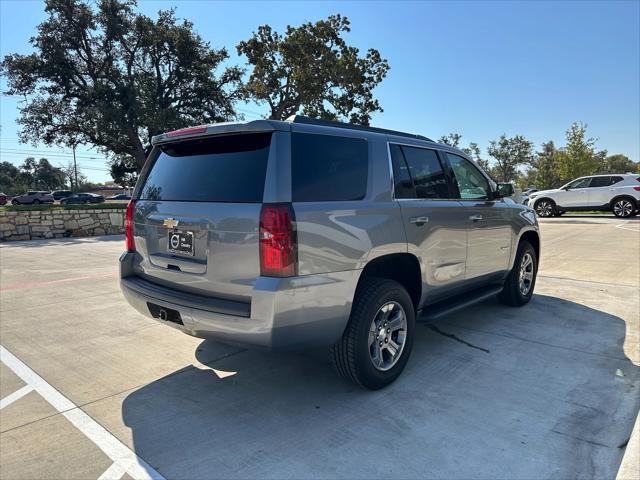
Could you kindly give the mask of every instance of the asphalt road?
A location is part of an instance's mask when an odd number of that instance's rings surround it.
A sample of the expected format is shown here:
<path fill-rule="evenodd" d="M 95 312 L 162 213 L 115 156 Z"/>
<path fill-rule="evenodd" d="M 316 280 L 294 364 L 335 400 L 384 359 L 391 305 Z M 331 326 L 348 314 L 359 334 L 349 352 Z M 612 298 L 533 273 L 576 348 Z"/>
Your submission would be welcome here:
<path fill-rule="evenodd" d="M 277 354 L 239 349 L 191 338 L 139 315 L 124 302 L 117 283 L 117 259 L 124 245 L 121 237 L 9 243 L 0 246 L 0 339 L 3 347 L 0 368 L 0 475 L 1 479 L 69 478 L 343 478 L 614 478 L 640 407 L 639 294 L 640 268 L 640 222 L 605 218 L 563 217 L 542 222 L 543 256 L 534 298 L 524 309 L 509 308 L 491 300 L 447 317 L 432 326 L 420 326 L 409 365 L 397 383 L 379 392 L 362 391 L 335 375 L 324 352 Z"/>

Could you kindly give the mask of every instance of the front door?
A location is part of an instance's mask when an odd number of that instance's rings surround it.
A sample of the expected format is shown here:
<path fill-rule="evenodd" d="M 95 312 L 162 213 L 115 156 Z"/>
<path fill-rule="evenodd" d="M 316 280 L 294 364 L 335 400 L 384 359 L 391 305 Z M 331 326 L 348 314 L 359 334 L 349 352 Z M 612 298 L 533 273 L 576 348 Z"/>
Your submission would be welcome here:
<path fill-rule="evenodd" d="M 390 144 L 395 187 L 395 196 L 400 206 L 408 244 L 408 251 L 416 256 L 421 264 L 423 287 L 421 303 L 432 302 L 451 292 L 453 288 L 462 287 L 465 279 L 465 266 L 467 251 L 467 232 L 464 226 L 464 214 L 460 203 L 451 192 L 439 155 L 435 150 L 407 145 Z"/>
<path fill-rule="evenodd" d="M 450 153 L 445 153 L 453 175 L 465 216 L 465 224 L 468 230 L 468 243 L 465 280 L 474 280 L 503 273 L 508 269 L 511 250 L 512 246 L 511 217 L 513 210 L 503 199 L 492 200 L 492 190 L 488 179 L 474 164 L 461 156 Z"/>
<path fill-rule="evenodd" d="M 564 191 L 560 192 L 558 196 L 558 205 L 561 207 L 584 207 L 588 205 L 589 199 L 589 186 L 592 179 L 591 177 L 585 177 L 573 181 L 566 186 Z"/>

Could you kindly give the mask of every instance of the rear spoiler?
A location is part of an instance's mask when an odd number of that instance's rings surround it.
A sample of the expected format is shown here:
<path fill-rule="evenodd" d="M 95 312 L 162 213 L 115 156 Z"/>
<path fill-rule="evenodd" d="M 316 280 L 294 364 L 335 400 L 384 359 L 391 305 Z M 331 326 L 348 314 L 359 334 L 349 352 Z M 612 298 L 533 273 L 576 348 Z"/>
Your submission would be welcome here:
<path fill-rule="evenodd" d="M 281 131 L 290 131 L 291 127 L 290 123 L 282 121 L 270 120 L 257 120 L 248 122 L 227 122 L 186 128 L 153 136 L 150 142 L 153 146 L 171 142 L 223 134 L 260 132 L 280 130 Z"/>

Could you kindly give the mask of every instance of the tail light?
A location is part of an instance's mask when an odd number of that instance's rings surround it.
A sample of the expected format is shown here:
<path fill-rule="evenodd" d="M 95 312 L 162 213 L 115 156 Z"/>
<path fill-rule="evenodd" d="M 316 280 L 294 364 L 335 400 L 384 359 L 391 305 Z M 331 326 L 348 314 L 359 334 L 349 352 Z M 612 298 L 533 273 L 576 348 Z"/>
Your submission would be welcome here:
<path fill-rule="evenodd" d="M 135 200 L 131 200 L 127 206 L 125 218 L 126 251 L 132 252 L 135 251 L 135 243 L 133 233 L 134 218 Z"/>
<path fill-rule="evenodd" d="M 260 218 L 260 229 L 259 233 L 260 263 L 261 275 L 265 276 L 282 277 L 296 276 L 297 272 L 297 243 L 294 214 L 290 204 L 265 204 L 262 208 Z"/>
<path fill-rule="evenodd" d="M 632 188 L 636 191 L 640 191 L 640 186 L 635 186 Z"/>

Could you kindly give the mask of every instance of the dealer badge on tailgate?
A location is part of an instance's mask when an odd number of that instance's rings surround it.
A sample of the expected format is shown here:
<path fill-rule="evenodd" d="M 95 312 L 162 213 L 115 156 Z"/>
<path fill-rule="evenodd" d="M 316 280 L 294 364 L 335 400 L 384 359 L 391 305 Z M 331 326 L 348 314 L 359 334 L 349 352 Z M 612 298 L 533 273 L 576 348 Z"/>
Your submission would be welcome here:
<path fill-rule="evenodd" d="M 171 253 L 176 253 L 186 255 L 194 256 L 194 232 L 173 230 L 169 232 L 168 239 L 168 251 Z"/>

